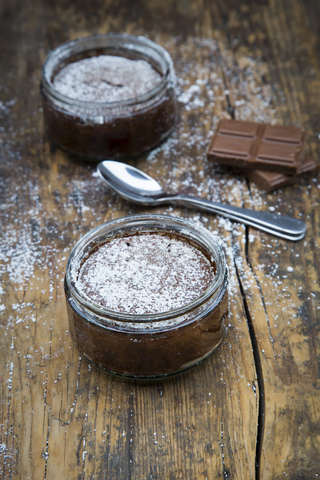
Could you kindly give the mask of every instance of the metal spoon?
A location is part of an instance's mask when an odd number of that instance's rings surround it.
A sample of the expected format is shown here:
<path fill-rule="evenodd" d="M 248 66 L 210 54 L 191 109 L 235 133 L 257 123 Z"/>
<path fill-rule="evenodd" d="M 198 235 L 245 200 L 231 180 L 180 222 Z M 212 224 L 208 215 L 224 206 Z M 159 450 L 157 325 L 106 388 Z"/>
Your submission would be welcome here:
<path fill-rule="evenodd" d="M 140 204 L 148 206 L 155 206 L 165 204 L 171 204 L 203 210 L 221 215 L 230 219 L 256 228 L 282 238 L 294 241 L 298 241 L 304 237 L 306 232 L 306 225 L 303 221 L 290 217 L 281 215 L 241 208 L 226 204 L 210 201 L 190 195 L 178 194 L 169 194 L 164 192 L 158 182 L 143 172 L 127 164 L 109 160 L 105 160 L 98 164 L 97 169 L 100 176 L 110 187 L 127 200 Z"/>

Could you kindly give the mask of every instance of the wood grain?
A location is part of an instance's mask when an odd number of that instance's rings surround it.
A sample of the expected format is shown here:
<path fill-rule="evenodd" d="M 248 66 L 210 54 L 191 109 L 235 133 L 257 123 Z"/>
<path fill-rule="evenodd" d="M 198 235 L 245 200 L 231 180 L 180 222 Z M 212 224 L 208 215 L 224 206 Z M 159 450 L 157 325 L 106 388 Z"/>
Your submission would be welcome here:
<path fill-rule="evenodd" d="M 206 162 L 205 148 L 220 117 L 303 125 L 309 132 L 308 152 L 319 159 L 320 76 L 317 32 L 312 2 L 293 0 L 247 2 L 194 0 L 158 2 L 154 1 L 118 2 L 114 1 L 40 2 L 15 0 L 1 4 L 0 133 L 1 172 L 0 303 L 0 478 L 7 479 L 207 479 L 310 479 L 320 475 L 319 335 L 320 265 L 318 249 L 319 235 L 319 178 L 266 195 L 231 170 Z M 145 35 L 167 48 L 173 58 L 178 78 L 180 120 L 171 138 L 156 150 L 131 162 L 156 178 L 169 190 L 182 187 L 188 192 L 250 208 L 275 211 L 304 218 L 308 226 L 306 239 L 293 245 L 220 218 L 185 209 L 163 208 L 152 211 L 177 215 L 202 223 L 218 236 L 226 252 L 230 276 L 230 323 L 228 333 L 218 350 L 200 366 L 179 377 L 147 384 L 120 380 L 101 371 L 80 356 L 70 339 L 64 299 L 63 281 L 67 257 L 76 241 L 92 227 L 119 216 L 148 211 L 125 202 L 93 176 L 95 166 L 63 152 L 48 140 L 43 125 L 39 87 L 42 64 L 47 53 L 62 42 L 89 34 L 112 31 Z"/>

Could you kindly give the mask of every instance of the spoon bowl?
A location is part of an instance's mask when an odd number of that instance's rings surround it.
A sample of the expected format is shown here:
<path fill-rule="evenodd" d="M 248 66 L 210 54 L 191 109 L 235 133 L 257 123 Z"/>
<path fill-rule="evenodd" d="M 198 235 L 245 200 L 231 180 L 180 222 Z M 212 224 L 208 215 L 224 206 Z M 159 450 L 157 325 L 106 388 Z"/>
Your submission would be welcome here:
<path fill-rule="evenodd" d="M 112 188 L 118 193 L 129 200 L 132 200 L 134 195 L 134 201 L 140 203 L 144 203 L 144 197 L 148 197 L 148 204 L 155 197 L 165 195 L 161 187 L 156 180 L 143 172 L 129 165 L 119 162 L 109 160 L 101 162 L 98 166 L 97 170 L 101 178 Z"/>
<path fill-rule="evenodd" d="M 295 218 L 267 212 L 258 211 L 236 207 L 231 205 L 214 202 L 194 196 L 181 194 L 169 194 L 163 191 L 158 182 L 145 173 L 132 166 L 119 162 L 109 160 L 105 160 L 97 165 L 97 172 L 104 182 L 110 187 L 127 200 L 140 204 L 148 206 L 155 206 L 163 204 L 169 204 L 202 210 L 212 213 L 218 214 L 230 219 L 256 228 L 279 237 L 290 240 L 295 241 L 302 239 L 305 235 L 306 231 L 306 224 L 302 221 Z"/>

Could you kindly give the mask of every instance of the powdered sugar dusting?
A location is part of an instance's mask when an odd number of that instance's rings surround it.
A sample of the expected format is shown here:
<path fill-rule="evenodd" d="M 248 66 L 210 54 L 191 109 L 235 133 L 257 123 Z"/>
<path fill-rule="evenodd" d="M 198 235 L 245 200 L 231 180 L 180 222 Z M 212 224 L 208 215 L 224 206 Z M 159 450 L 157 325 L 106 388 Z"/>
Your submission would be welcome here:
<path fill-rule="evenodd" d="M 148 234 L 114 239 L 103 245 L 87 259 L 80 269 L 76 286 L 83 294 L 95 302 L 112 310 L 126 313 L 145 314 L 165 312 L 184 306 L 202 295 L 214 278 L 214 266 L 205 256 L 202 252 L 186 242 L 174 237 L 155 234 Z"/>
<path fill-rule="evenodd" d="M 143 60 L 131 60 L 123 57 L 104 55 L 94 57 L 86 58 L 68 65 L 61 70 L 55 77 L 53 83 L 56 90 L 68 97 L 83 101 L 102 102 L 113 102 L 127 100 L 146 93 L 151 90 L 161 82 L 161 75 L 155 71 L 149 63 Z"/>

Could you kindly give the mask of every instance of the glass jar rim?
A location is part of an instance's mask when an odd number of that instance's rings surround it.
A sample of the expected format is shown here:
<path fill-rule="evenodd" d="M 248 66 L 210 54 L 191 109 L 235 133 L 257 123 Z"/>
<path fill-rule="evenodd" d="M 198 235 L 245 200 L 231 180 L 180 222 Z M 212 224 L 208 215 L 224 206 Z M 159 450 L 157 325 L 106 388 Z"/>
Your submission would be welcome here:
<path fill-rule="evenodd" d="M 173 64 L 170 54 L 163 47 L 143 36 L 138 36 L 126 34 L 109 33 L 107 34 L 99 34 L 82 37 L 63 43 L 51 52 L 47 56 L 43 64 L 42 69 L 41 87 L 54 98 L 62 103 L 74 106 L 86 108 L 101 108 L 101 107 L 113 109 L 119 107 L 135 105 L 143 103 L 149 100 L 167 88 L 170 83 L 175 87 L 176 79 Z M 118 42 L 122 43 L 130 51 L 140 51 L 136 47 L 147 47 L 150 51 L 154 51 L 166 64 L 166 68 L 159 83 L 150 90 L 138 96 L 123 100 L 112 102 L 97 102 L 81 100 L 66 96 L 58 91 L 54 86 L 51 79 L 55 67 L 73 53 L 78 53 L 92 50 L 98 46 L 102 48 L 107 47 L 109 42 Z M 96 41 L 99 45 L 93 45 Z"/>
<path fill-rule="evenodd" d="M 141 215 L 127 216 L 116 219 L 98 226 L 88 232 L 79 240 L 73 248 L 69 256 L 66 269 L 65 282 L 71 296 L 83 307 L 102 318 L 114 319 L 121 322 L 136 323 L 152 323 L 166 320 L 186 314 L 200 306 L 215 294 L 221 290 L 221 286 L 226 282 L 227 274 L 227 267 L 224 253 L 220 246 L 211 232 L 201 225 L 195 223 L 183 218 L 161 214 L 143 214 Z M 130 232 L 124 228 L 132 227 L 130 231 L 150 232 L 161 231 L 167 231 L 174 234 L 174 230 L 170 229 L 170 225 L 166 228 L 162 228 L 161 222 L 168 222 L 177 227 L 180 226 L 185 229 L 178 234 L 190 239 L 187 234 L 191 232 L 195 235 L 192 239 L 206 249 L 210 255 L 214 255 L 214 259 L 216 266 L 216 273 L 213 280 L 204 293 L 192 301 L 179 308 L 164 312 L 160 312 L 155 314 L 134 314 L 118 312 L 107 308 L 100 305 L 81 294 L 77 288 L 74 281 L 74 271 L 79 269 L 81 259 L 85 253 L 89 253 L 94 240 L 104 240 L 122 232 Z M 152 222 L 153 226 L 150 230 L 142 229 Z M 107 234 L 108 229 L 110 234 Z"/>

